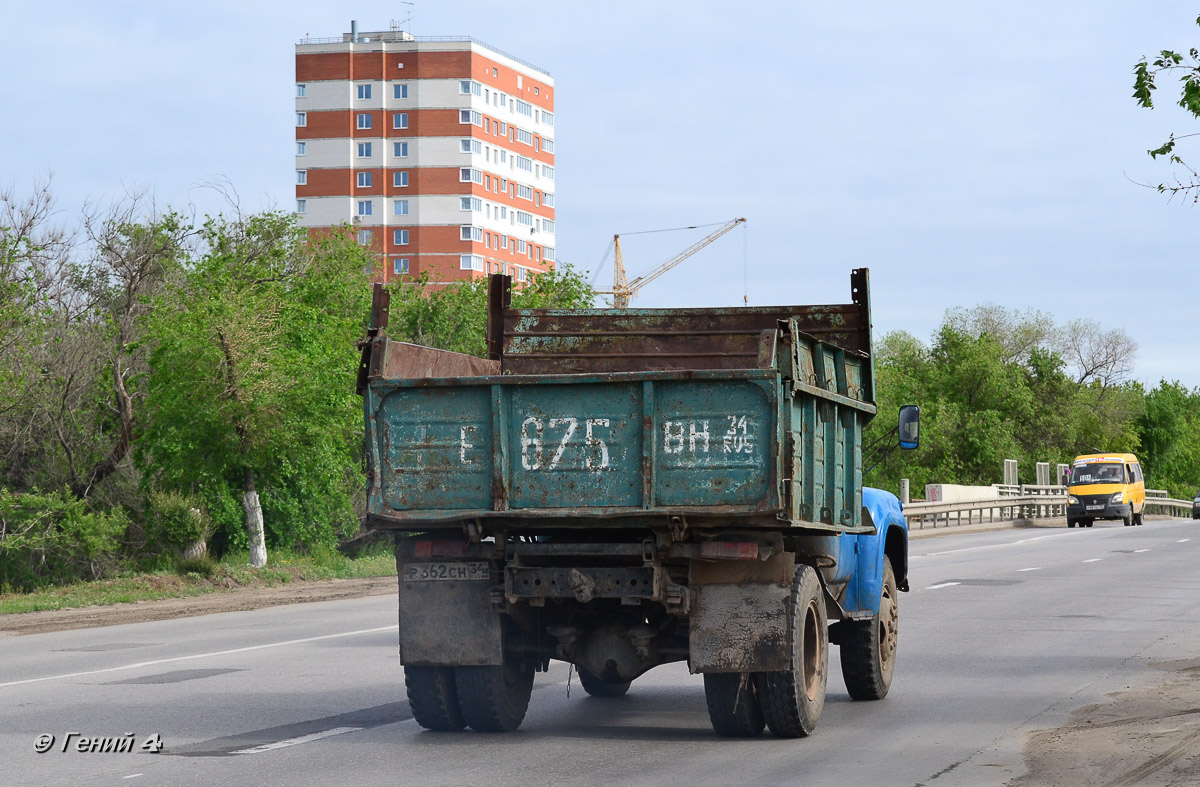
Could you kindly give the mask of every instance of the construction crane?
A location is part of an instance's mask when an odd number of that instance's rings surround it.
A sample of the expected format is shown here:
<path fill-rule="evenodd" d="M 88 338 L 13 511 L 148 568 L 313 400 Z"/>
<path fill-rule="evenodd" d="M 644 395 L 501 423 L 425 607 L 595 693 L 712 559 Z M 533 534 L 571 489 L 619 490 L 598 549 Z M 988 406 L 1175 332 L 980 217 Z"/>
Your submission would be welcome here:
<path fill-rule="evenodd" d="M 735 218 L 649 272 L 636 278 L 630 282 L 626 280 L 626 275 L 619 243 L 619 235 L 613 234 L 614 250 L 614 282 L 612 291 L 597 291 L 602 295 L 613 295 L 613 308 L 627 308 L 631 297 L 647 284 L 654 280 L 737 226 L 745 222 L 746 218 Z"/>

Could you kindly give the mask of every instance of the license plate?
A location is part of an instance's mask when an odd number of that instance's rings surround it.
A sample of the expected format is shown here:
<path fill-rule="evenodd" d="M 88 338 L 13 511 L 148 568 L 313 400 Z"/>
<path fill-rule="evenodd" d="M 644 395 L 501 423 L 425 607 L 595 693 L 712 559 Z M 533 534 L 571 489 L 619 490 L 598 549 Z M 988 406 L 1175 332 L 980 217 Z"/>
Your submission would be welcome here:
<path fill-rule="evenodd" d="M 1090 505 L 1086 506 L 1086 510 L 1091 511 L 1095 511 L 1102 510 L 1106 507 L 1102 504 L 1098 505 Z"/>
<path fill-rule="evenodd" d="M 489 576 L 488 562 L 431 562 L 429 563 L 413 563 L 405 565 L 403 576 L 404 581 L 465 581 L 488 580 Z"/>

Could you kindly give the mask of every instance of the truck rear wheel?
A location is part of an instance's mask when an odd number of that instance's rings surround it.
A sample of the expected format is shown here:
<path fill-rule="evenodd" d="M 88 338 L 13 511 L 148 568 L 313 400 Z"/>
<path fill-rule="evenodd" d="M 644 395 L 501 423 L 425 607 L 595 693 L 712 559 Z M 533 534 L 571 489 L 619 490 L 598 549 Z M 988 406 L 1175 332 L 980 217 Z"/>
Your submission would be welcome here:
<path fill-rule="evenodd" d="M 472 729 L 482 732 L 498 732 L 515 730 L 523 720 L 530 700 L 534 678 L 533 666 L 524 666 L 506 656 L 504 664 L 495 666 L 459 666 L 454 668 L 456 690 L 464 719 Z"/>
<path fill-rule="evenodd" d="M 754 737 L 760 735 L 765 725 L 763 713 L 755 693 L 755 681 L 753 675 L 746 673 L 707 673 L 703 675 L 706 702 L 712 727 L 717 734 L 724 737 Z"/>
<path fill-rule="evenodd" d="M 789 629 L 791 640 L 791 666 L 785 671 L 757 673 L 757 695 L 767 726 L 776 737 L 800 737 L 809 735 L 815 727 L 823 709 L 826 691 L 829 646 L 827 619 L 821 585 L 815 569 L 806 565 L 796 567 L 791 598 L 791 618 Z"/>
<path fill-rule="evenodd" d="M 413 716 L 419 725 L 427 729 L 439 731 L 458 731 L 467 725 L 458 702 L 454 668 L 443 666 L 406 666 L 404 670 L 406 691 Z"/>
<path fill-rule="evenodd" d="M 879 700 L 887 695 L 893 678 L 897 645 L 898 623 L 898 593 L 896 580 L 889 558 L 885 557 L 880 605 L 877 613 L 872 619 L 863 621 L 846 621 L 839 624 L 844 632 L 840 647 L 840 660 L 843 677 L 849 694 L 854 700 Z"/>
<path fill-rule="evenodd" d="M 613 698 L 624 696 L 630 688 L 632 681 L 628 681 L 616 683 L 603 680 L 584 668 L 576 666 L 580 683 L 587 694 L 594 697 Z"/>

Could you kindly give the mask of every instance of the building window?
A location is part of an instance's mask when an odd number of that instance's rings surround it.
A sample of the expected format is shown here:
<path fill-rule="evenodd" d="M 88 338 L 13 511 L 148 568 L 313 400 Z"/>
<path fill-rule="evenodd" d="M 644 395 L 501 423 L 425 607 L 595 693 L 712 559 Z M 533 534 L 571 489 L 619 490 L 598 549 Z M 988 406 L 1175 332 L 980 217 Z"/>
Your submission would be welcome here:
<path fill-rule="evenodd" d="M 519 99 L 514 99 L 514 110 L 518 113 L 526 116 L 532 118 L 532 106 L 528 103 Z"/>
<path fill-rule="evenodd" d="M 306 142 L 302 141 L 297 141 L 297 149 L 296 156 L 306 156 Z"/>
<path fill-rule="evenodd" d="M 527 245 L 526 241 L 517 238 L 516 243 L 516 252 L 519 254 L 523 254 L 527 253 Z"/>
<path fill-rule="evenodd" d="M 358 157 L 365 158 L 370 158 L 372 155 L 372 143 L 368 142 L 361 142 L 357 144 Z"/>
<path fill-rule="evenodd" d="M 362 200 L 357 202 L 357 213 L 361 216 L 370 216 L 373 212 L 373 201 L 369 200 Z"/>
<path fill-rule="evenodd" d="M 484 125 L 485 133 L 491 134 L 491 120 L 488 118 L 484 118 Z"/>
<path fill-rule="evenodd" d="M 508 250 L 508 236 L 504 235 L 500 235 L 500 248 L 504 250 Z"/>
<path fill-rule="evenodd" d="M 395 171 L 393 174 L 393 187 L 407 187 L 409 184 L 408 171 Z"/>
<path fill-rule="evenodd" d="M 492 68 L 492 73 L 493 77 L 499 76 L 498 75 L 498 69 L 495 67 Z"/>
<path fill-rule="evenodd" d="M 508 210 L 506 206 L 498 206 L 498 217 L 501 219 L 508 219 Z"/>
<path fill-rule="evenodd" d="M 409 229 L 395 229 L 393 235 L 393 239 L 394 245 L 409 245 Z"/>
<path fill-rule="evenodd" d="M 468 94 L 478 96 L 482 96 L 482 89 L 480 83 L 469 80 L 462 80 L 460 83 L 460 94 L 466 95 Z"/>
<path fill-rule="evenodd" d="M 546 137 L 542 137 L 541 143 L 543 151 L 549 153 L 554 153 L 554 140 Z"/>
<path fill-rule="evenodd" d="M 460 110 L 460 124 L 471 124 L 482 127 L 482 116 L 478 111 L 470 110 Z"/>
<path fill-rule="evenodd" d="M 519 282 L 523 282 L 527 281 L 528 277 L 528 272 L 526 268 L 518 266 L 514 266 L 516 267 L 516 277 Z"/>
<path fill-rule="evenodd" d="M 533 137 L 532 133 L 518 127 L 513 127 L 515 132 L 515 141 L 521 143 L 528 145 L 533 145 Z"/>
<path fill-rule="evenodd" d="M 483 230 L 479 227 L 474 227 L 470 225 L 465 225 L 460 228 L 460 240 L 482 242 L 483 240 Z"/>
<path fill-rule="evenodd" d="M 543 192 L 542 199 L 543 204 L 548 207 L 555 207 L 555 194 L 547 192 Z"/>
<path fill-rule="evenodd" d="M 498 132 L 500 136 L 507 136 L 508 133 L 507 128 L 507 123 L 503 122 L 499 122 L 497 123 L 499 131 Z"/>
<path fill-rule="evenodd" d="M 409 142 L 393 142 L 393 155 L 398 158 L 405 158 L 408 156 Z"/>
<path fill-rule="evenodd" d="M 357 113 L 357 129 L 368 129 L 372 128 L 372 113 Z"/>
<path fill-rule="evenodd" d="M 473 153 L 478 154 L 482 152 L 482 144 L 480 140 L 470 139 L 460 139 L 460 152 L 465 153 Z"/>
<path fill-rule="evenodd" d="M 482 200 L 479 198 L 466 196 L 468 197 L 460 197 L 460 211 L 482 211 Z"/>
<path fill-rule="evenodd" d="M 304 83 L 296 83 L 296 97 L 306 97 L 306 91 L 307 85 Z"/>
<path fill-rule="evenodd" d="M 368 246 L 372 243 L 372 230 L 361 229 L 357 231 L 357 241 L 359 245 Z"/>
<path fill-rule="evenodd" d="M 481 272 L 484 270 L 483 263 L 483 258 L 479 255 L 468 255 L 460 255 L 460 269 L 465 270 L 472 270 Z"/>
<path fill-rule="evenodd" d="M 371 99 L 371 84 L 357 84 L 357 99 Z"/>
<path fill-rule="evenodd" d="M 543 251 L 542 255 L 544 261 L 555 261 L 555 249 L 552 247 L 543 247 Z"/>
<path fill-rule="evenodd" d="M 362 171 L 357 173 L 357 184 L 359 188 L 367 188 L 372 186 L 372 173 L 370 172 Z"/>
<path fill-rule="evenodd" d="M 555 180 L 555 173 L 554 168 L 548 165 L 541 165 L 541 175 L 546 178 L 551 180 Z"/>
<path fill-rule="evenodd" d="M 519 155 L 515 155 L 516 163 L 516 168 L 532 173 L 533 169 L 533 163 L 531 158 Z"/>
<path fill-rule="evenodd" d="M 307 112 L 296 112 L 296 127 L 303 127 L 307 126 Z"/>
<path fill-rule="evenodd" d="M 541 221 L 543 231 L 553 234 L 555 233 L 555 224 L 553 220 L 543 218 Z"/>
<path fill-rule="evenodd" d="M 307 185 L 307 170 L 297 170 L 297 185 Z"/>
<path fill-rule="evenodd" d="M 399 216 L 408 215 L 409 213 L 409 200 L 405 199 L 394 201 L 394 214 Z"/>
<path fill-rule="evenodd" d="M 473 182 L 482 185 L 483 181 L 483 175 L 480 170 L 472 168 L 460 168 L 460 182 Z"/>
<path fill-rule="evenodd" d="M 408 129 L 408 113 L 396 113 L 393 117 L 393 129 Z"/>
<path fill-rule="evenodd" d="M 400 83 L 393 85 L 395 99 L 408 99 L 408 83 Z"/>
<path fill-rule="evenodd" d="M 296 212 L 299 214 L 305 214 L 307 211 L 307 199 L 297 199 L 296 204 Z"/>
<path fill-rule="evenodd" d="M 521 184 L 516 184 L 516 196 L 522 199 L 529 200 L 533 200 L 533 190 L 531 187 Z"/>
<path fill-rule="evenodd" d="M 404 258 L 394 258 L 393 265 L 394 275 L 407 275 L 409 272 L 409 258 Z"/>
<path fill-rule="evenodd" d="M 517 211 L 517 216 L 516 223 L 525 226 L 533 226 L 533 218 L 530 213 L 522 211 Z"/>
<path fill-rule="evenodd" d="M 552 127 L 554 126 L 554 115 L 550 112 L 543 110 L 541 113 L 541 121 L 546 124 Z"/>

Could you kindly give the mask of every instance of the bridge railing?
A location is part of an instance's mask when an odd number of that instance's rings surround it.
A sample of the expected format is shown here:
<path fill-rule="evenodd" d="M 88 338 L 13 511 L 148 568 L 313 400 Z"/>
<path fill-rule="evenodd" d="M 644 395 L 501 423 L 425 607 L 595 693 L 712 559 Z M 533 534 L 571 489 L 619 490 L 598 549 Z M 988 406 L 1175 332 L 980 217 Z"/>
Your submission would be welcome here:
<path fill-rule="evenodd" d="M 958 526 L 966 524 L 1061 516 L 1065 517 L 1065 507 L 1067 503 L 1066 487 L 1053 485 L 998 485 L 998 497 L 972 501 L 916 502 L 905 504 L 903 510 L 910 527 L 915 525 L 917 529 Z"/>
<path fill-rule="evenodd" d="M 977 523 L 1010 521 L 1024 519 L 1059 517 L 1066 518 L 1067 488 L 1062 485 L 995 485 L 999 496 L 975 501 L 915 502 L 904 504 L 903 510 L 910 527 L 919 529 L 956 526 Z M 1169 498 L 1166 490 L 1148 490 L 1146 492 L 1146 508 L 1148 512 L 1187 515 L 1192 513 L 1193 501 Z"/>

